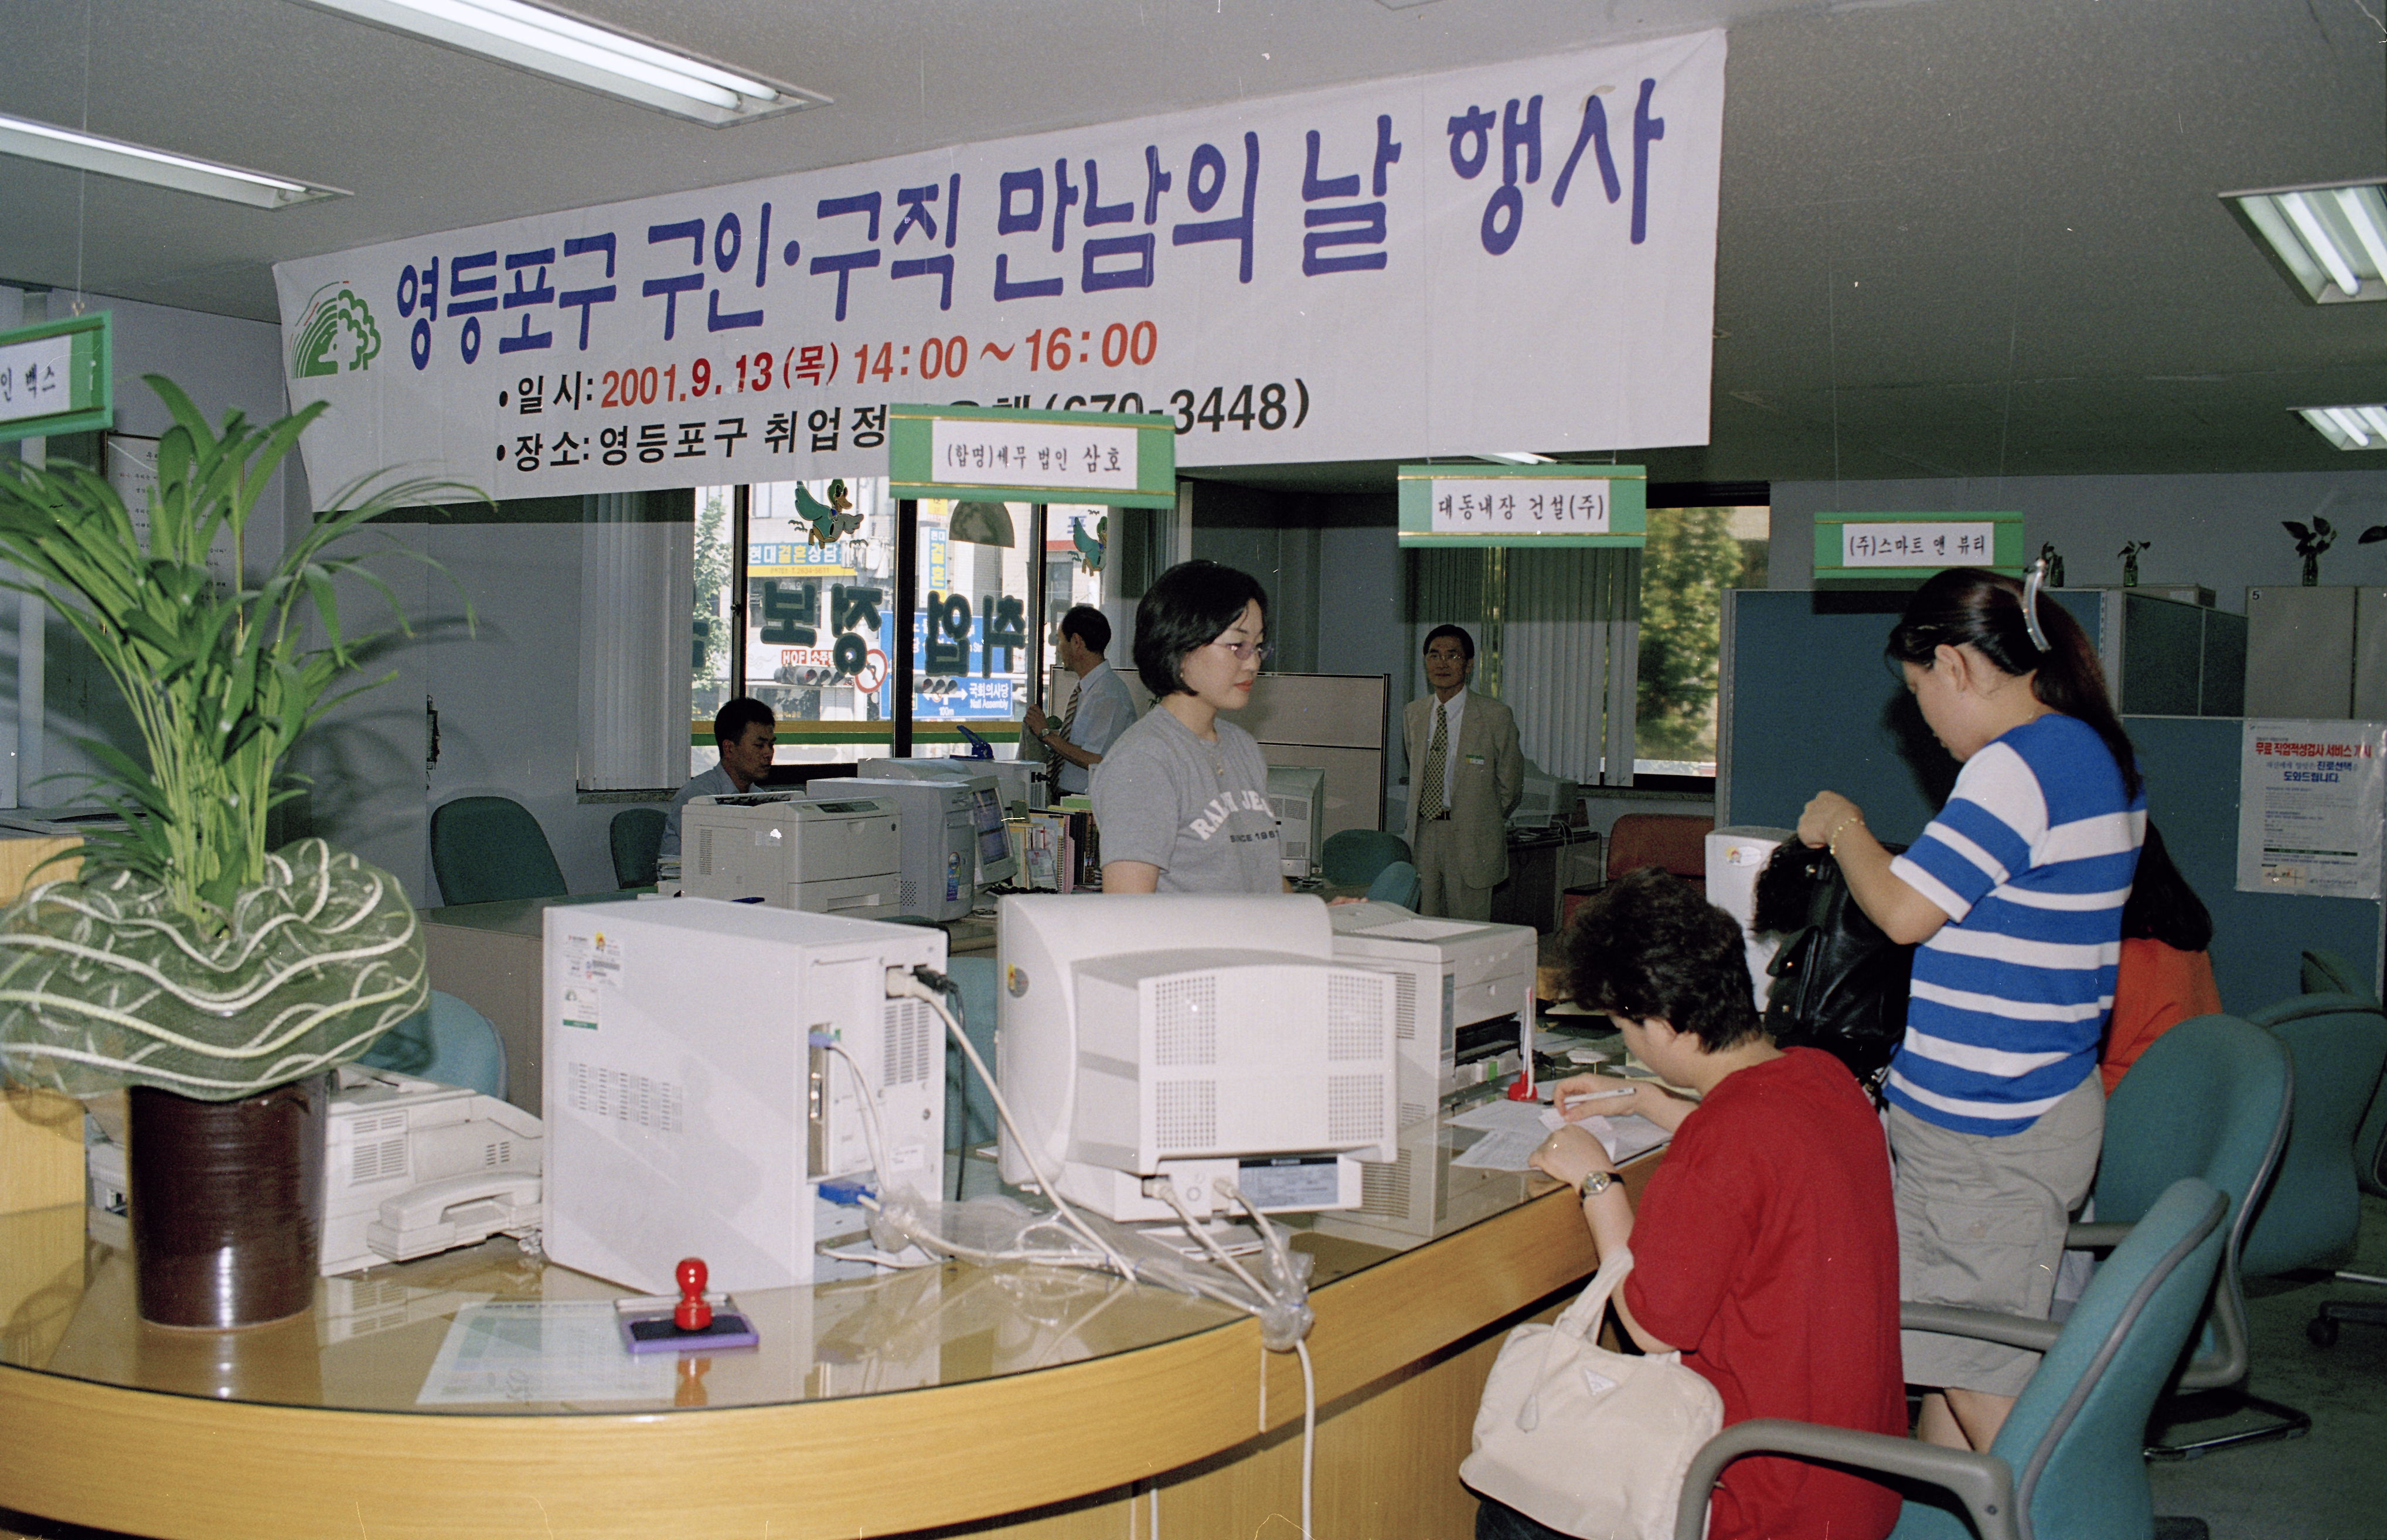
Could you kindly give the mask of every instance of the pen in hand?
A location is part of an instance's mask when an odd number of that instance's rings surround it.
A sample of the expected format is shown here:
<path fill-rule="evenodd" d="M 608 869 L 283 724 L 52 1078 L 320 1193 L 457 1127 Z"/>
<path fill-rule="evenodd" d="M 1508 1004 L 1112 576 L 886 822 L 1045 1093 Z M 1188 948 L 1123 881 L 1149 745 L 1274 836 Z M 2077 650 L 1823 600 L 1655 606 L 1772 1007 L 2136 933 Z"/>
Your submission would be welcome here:
<path fill-rule="evenodd" d="M 1618 1089 L 1572 1094 L 1562 1099 L 1561 1108 L 1570 1108 L 1580 1104 L 1593 1101 L 1632 1096 L 1636 1093 L 1637 1086 Z"/>

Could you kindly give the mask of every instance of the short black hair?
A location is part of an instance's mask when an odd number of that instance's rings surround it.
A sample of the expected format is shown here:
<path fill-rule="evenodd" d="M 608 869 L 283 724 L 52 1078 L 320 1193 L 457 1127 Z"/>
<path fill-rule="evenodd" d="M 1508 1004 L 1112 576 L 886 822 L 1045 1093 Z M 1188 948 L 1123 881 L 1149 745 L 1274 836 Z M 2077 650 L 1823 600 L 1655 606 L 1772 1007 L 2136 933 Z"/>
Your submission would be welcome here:
<path fill-rule="evenodd" d="M 1076 637 L 1088 649 L 1097 654 L 1105 652 L 1112 638 L 1112 628 L 1106 617 L 1098 609 L 1083 604 L 1071 608 L 1060 620 L 1056 631 L 1063 637 Z"/>
<path fill-rule="evenodd" d="M 727 701 L 716 713 L 714 723 L 716 744 L 730 744 L 740 740 L 749 726 L 759 724 L 776 728 L 776 717 L 770 707 L 754 698 L 741 696 Z"/>
<path fill-rule="evenodd" d="M 1435 627 L 1428 633 L 1421 645 L 1421 652 L 1431 648 L 1434 641 L 1445 637 L 1457 637 L 1466 660 L 1471 663 L 1476 656 L 1475 643 L 1470 633 L 1459 625 L 1446 624 Z"/>
<path fill-rule="evenodd" d="M 1661 1017 L 1677 1031 L 1690 1033 L 1711 1054 L 1766 1035 L 1754 1001 L 1741 927 L 1731 915 L 1712 905 L 1681 878 L 1655 866 L 1631 872 L 1584 903 L 1563 938 L 1563 957 L 1575 1001 L 1589 1009 L 1638 1020 Z"/>
<path fill-rule="evenodd" d="M 1257 603 L 1265 619 L 1268 602 L 1264 589 L 1250 574 L 1198 558 L 1171 567 L 1156 580 L 1138 603 L 1133 655 L 1140 680 L 1156 698 L 1188 692 L 1181 675 L 1184 656 L 1215 640 L 1239 619 L 1247 604 Z"/>

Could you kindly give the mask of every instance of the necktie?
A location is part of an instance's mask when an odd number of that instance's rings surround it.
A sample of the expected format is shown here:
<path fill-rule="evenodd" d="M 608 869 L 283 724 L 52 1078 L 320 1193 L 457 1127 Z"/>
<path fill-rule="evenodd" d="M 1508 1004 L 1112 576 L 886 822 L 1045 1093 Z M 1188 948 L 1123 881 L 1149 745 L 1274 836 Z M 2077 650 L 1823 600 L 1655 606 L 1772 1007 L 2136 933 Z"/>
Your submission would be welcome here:
<path fill-rule="evenodd" d="M 1072 690 L 1071 698 L 1060 727 L 1060 737 L 1065 740 L 1071 740 L 1077 711 L 1083 688 L 1082 681 Z M 1048 746 L 1046 752 L 1049 771 L 1057 787 L 1057 778 L 1067 763 L 1058 751 Z"/>
<path fill-rule="evenodd" d="M 1446 811 L 1446 802 L 1445 792 L 1446 764 L 1448 744 L 1446 715 L 1444 703 L 1437 701 L 1434 711 L 1434 728 L 1421 776 L 1419 805 L 1421 820 L 1432 820 Z"/>

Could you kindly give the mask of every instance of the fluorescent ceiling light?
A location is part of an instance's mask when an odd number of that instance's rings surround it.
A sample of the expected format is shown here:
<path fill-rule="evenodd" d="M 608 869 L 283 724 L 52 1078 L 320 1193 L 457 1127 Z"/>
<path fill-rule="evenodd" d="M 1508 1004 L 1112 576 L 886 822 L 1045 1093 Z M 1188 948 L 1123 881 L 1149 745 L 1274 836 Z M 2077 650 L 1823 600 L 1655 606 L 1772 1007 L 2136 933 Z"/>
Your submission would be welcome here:
<path fill-rule="evenodd" d="M 345 190 L 312 184 L 0 113 L 0 153 L 271 209 L 327 197 L 347 196 Z"/>
<path fill-rule="evenodd" d="M 2387 449 L 2387 404 L 2372 404 L 2291 409 L 2339 450 Z"/>
<path fill-rule="evenodd" d="M 1499 451 L 1483 453 L 1477 458 L 1498 462 L 1523 465 L 1556 463 L 1550 457 L 1532 452 L 1519 451 L 1499 452 Z"/>
<path fill-rule="evenodd" d="M 2313 303 L 2327 304 L 2387 299 L 2387 183 L 2375 180 L 2228 193 L 2220 196 L 2287 278 Z"/>
<path fill-rule="evenodd" d="M 720 65 L 563 12 L 519 0 L 299 0 L 303 4 L 433 42 L 594 92 L 715 128 L 831 103 L 827 96 Z"/>

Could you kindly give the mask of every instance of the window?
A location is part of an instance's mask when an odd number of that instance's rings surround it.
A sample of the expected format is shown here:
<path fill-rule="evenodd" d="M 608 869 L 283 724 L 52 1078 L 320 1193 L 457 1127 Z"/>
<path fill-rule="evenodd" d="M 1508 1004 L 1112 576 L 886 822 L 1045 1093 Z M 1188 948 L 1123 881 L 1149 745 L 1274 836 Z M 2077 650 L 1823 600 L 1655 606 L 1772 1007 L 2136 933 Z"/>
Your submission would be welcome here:
<path fill-rule="evenodd" d="M 932 755 L 966 751 L 965 729 L 988 738 L 987 727 L 1014 727 L 1026 705 L 1033 661 L 1030 580 L 1034 507 L 1030 504 L 923 499 L 917 505 L 913 724 L 916 752 Z"/>
<path fill-rule="evenodd" d="M 692 774 L 718 763 L 709 723 L 723 702 L 742 692 L 771 705 L 778 719 L 777 764 L 848 763 L 893 753 L 907 727 L 913 754 L 965 752 L 974 733 L 1011 758 L 1035 668 L 1050 658 L 1050 627 L 1071 605 L 1105 601 L 1109 527 L 1117 511 L 1100 507 L 923 499 L 915 504 L 911 572 L 899 574 L 900 506 L 880 478 L 698 487 L 689 660 Z M 910 698 L 896 701 L 900 584 L 911 585 Z"/>
<path fill-rule="evenodd" d="M 1722 595 L 1727 588 L 1765 587 L 1771 510 L 1763 506 L 1649 509 L 1647 539 L 1640 561 L 1640 607 L 1635 718 L 1635 776 L 1714 777 L 1716 771 L 1717 693 L 1720 672 Z"/>
<path fill-rule="evenodd" d="M 1770 509 L 1762 503 L 1651 508 L 1645 548 L 1427 549 L 1410 553 L 1408 608 L 1411 697 L 1425 689 L 1418 655 L 1426 630 L 1446 622 L 1466 625 L 1480 645 L 1473 686 L 1501 698 L 1516 714 L 1524 755 L 1537 773 L 1587 786 L 1629 784 L 1707 791 L 1716 773 L 1716 716 L 1724 591 L 1766 584 Z"/>
<path fill-rule="evenodd" d="M 895 511 L 881 480 L 860 479 L 699 488 L 692 687 L 691 771 L 717 763 L 709 726 L 711 715 L 739 688 L 772 707 L 779 722 L 777 764 L 851 762 L 892 751 L 890 643 L 894 622 Z M 742 628 L 736 625 L 734 556 L 742 522 L 746 562 Z"/>

